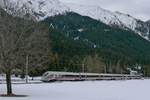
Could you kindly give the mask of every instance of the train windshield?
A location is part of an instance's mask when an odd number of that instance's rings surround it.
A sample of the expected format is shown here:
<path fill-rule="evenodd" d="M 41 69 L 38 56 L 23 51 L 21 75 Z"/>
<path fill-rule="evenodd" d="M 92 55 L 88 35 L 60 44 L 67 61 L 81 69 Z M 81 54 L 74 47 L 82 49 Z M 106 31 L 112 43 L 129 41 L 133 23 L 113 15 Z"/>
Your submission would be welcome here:
<path fill-rule="evenodd" d="M 50 73 L 47 72 L 42 75 L 45 76 L 46 76 Z"/>

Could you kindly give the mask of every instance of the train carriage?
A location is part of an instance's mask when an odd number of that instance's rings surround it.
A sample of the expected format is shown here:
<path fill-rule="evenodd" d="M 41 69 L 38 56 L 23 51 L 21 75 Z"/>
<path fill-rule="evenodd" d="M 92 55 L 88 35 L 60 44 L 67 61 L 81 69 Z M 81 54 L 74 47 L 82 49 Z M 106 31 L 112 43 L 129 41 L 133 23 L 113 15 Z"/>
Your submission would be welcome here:
<path fill-rule="evenodd" d="M 92 80 L 119 80 L 134 79 L 140 79 L 142 78 L 141 75 L 137 75 L 123 74 L 107 74 L 91 73 L 81 73 L 65 72 L 49 71 L 47 72 L 45 72 L 42 77 L 41 81 L 45 82 L 60 81 L 77 81 Z"/>

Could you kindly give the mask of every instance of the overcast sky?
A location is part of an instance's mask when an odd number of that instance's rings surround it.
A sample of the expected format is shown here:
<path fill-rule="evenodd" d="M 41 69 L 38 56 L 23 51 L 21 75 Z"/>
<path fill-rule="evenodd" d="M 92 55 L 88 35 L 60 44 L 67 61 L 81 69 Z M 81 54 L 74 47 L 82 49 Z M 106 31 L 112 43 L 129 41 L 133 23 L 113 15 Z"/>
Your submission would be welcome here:
<path fill-rule="evenodd" d="M 145 21 L 150 19 L 150 0 L 59 0 L 63 2 L 82 4 L 85 5 L 98 5 L 102 7 L 103 8 L 113 11 L 119 11 L 123 13 L 129 14 L 137 18 L 141 19 Z"/>

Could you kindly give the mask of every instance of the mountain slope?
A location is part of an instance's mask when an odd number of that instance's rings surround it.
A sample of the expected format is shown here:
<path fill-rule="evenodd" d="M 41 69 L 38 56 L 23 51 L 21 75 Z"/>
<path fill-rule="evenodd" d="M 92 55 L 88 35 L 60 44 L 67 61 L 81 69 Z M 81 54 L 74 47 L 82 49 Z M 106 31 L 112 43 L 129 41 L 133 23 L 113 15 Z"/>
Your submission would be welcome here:
<path fill-rule="evenodd" d="M 59 35 L 62 36 L 62 35 L 66 38 L 70 39 L 76 43 L 78 43 L 75 45 L 79 45 L 78 42 L 79 42 L 83 44 L 92 51 L 90 54 L 94 53 L 98 53 L 100 55 L 104 57 L 110 57 L 110 59 L 119 59 L 123 58 L 127 60 L 123 60 L 125 61 L 130 60 L 128 61 L 139 63 L 145 63 L 149 61 L 150 59 L 150 50 L 149 52 L 150 47 L 150 43 L 146 40 L 140 37 L 140 36 L 136 34 L 135 35 L 133 31 L 124 30 L 117 28 L 113 28 L 100 22 L 96 20 L 94 20 L 88 17 L 82 16 L 78 14 L 74 13 L 68 13 L 64 15 L 60 15 L 48 18 L 44 21 L 47 23 L 53 28 L 60 31 L 63 34 Z M 62 54 L 66 54 L 68 52 L 74 51 L 74 49 L 65 49 L 65 47 L 62 51 Z M 67 41 L 66 44 L 64 44 L 60 43 L 65 40 L 61 39 L 62 40 L 58 42 L 60 46 L 67 46 Z M 84 49 L 84 53 L 88 51 L 88 49 Z M 76 55 L 76 52 L 72 52 L 72 55 Z M 81 52 L 79 47 L 77 53 Z"/>
<path fill-rule="evenodd" d="M 146 23 L 127 14 L 125 14 L 118 12 L 112 12 L 108 10 L 106 10 L 98 6 L 92 6 L 80 5 L 76 4 L 66 3 L 66 5 L 70 7 L 71 11 L 78 13 L 84 16 L 88 16 L 92 18 L 100 21 L 108 25 L 113 26 L 117 26 L 119 27 L 127 30 L 128 29 L 134 31 L 140 35 L 144 38 L 148 40 L 149 38 L 148 39 L 149 32 L 149 28 L 146 24 Z"/>
<path fill-rule="evenodd" d="M 146 21 L 146 23 L 149 28 L 148 27 L 148 32 L 150 32 L 150 20 Z M 149 37 L 150 39 L 150 35 L 149 33 Z"/>

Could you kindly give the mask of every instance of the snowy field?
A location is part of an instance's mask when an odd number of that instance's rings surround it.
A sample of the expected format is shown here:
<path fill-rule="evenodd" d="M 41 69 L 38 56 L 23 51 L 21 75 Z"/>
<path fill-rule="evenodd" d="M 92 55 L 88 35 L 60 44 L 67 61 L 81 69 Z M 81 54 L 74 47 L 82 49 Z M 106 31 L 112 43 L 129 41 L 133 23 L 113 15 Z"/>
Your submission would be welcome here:
<path fill-rule="evenodd" d="M 12 83 L 17 84 L 21 84 L 26 83 L 26 79 L 24 79 L 26 78 L 22 79 L 18 77 L 13 76 L 11 77 Z M 40 79 L 41 81 L 41 77 L 35 77 L 31 78 L 33 77 L 28 77 L 28 83 L 41 83 Z M 0 74 L 0 84 L 5 84 L 6 83 L 6 79 L 5 76 L 1 76 Z"/>
<path fill-rule="evenodd" d="M 32 84 L 13 84 L 13 87 L 14 93 L 19 94 L 28 95 L 28 97 L 22 97 L 24 98 L 18 97 L 19 98 L 13 97 L 0 97 L 0 100 L 150 100 L 150 93 L 149 95 L 150 87 L 150 80 L 131 80 L 127 81 L 97 81 L 77 82 L 62 82 L 52 83 Z M 6 93 L 6 89 L 5 84 L 0 84 L 0 94 Z"/>

